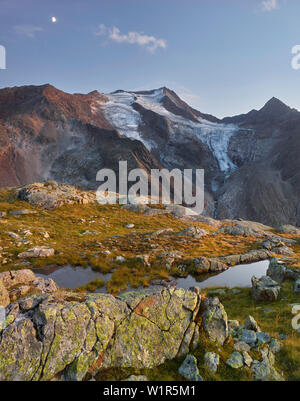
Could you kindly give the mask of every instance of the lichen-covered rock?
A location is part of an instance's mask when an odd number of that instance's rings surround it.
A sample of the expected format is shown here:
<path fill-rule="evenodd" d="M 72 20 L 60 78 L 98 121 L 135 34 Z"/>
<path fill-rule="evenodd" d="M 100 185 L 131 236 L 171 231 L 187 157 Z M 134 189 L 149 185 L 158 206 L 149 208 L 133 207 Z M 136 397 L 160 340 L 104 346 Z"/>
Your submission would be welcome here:
<path fill-rule="evenodd" d="M 125 294 L 117 298 L 107 294 L 99 294 L 84 296 L 80 301 L 77 294 L 69 293 L 67 299 L 56 298 L 51 294 L 39 294 L 20 300 L 6 308 L 6 322 L 1 326 L 0 347 L 0 380 L 49 380 L 60 374 L 67 380 L 83 380 L 88 371 L 96 372 L 104 368 L 124 367 L 139 368 L 151 368 L 177 356 L 184 350 L 187 352 L 198 326 L 201 297 L 197 289 L 188 291 L 157 287 L 152 290 L 144 290 Z M 73 301 L 68 300 L 73 297 Z"/>
<path fill-rule="evenodd" d="M 204 355 L 204 364 L 207 366 L 211 373 L 215 374 L 217 371 L 220 360 L 220 356 L 218 354 L 211 352 L 206 352 Z"/>
<path fill-rule="evenodd" d="M 232 368 L 236 369 L 240 368 L 244 366 L 244 360 L 242 354 L 239 352 L 233 352 L 228 359 L 227 358 L 226 364 Z"/>
<path fill-rule="evenodd" d="M 204 330 L 208 336 L 210 340 L 218 343 L 222 346 L 228 337 L 228 321 L 227 314 L 223 306 L 220 302 L 218 298 L 209 298 L 204 300 L 202 304 L 203 308 L 202 319 L 202 325 Z"/>
<path fill-rule="evenodd" d="M 277 354 L 276 353 L 280 352 L 280 351 L 282 347 L 282 343 L 276 339 L 272 339 L 270 343 L 270 349 L 273 353 Z"/>
<path fill-rule="evenodd" d="M 186 270 L 195 274 L 199 274 L 206 273 L 209 271 L 210 267 L 210 263 L 208 259 L 204 257 L 198 257 L 194 258 L 191 258 L 186 261 L 187 265 L 188 266 Z"/>
<path fill-rule="evenodd" d="M 270 342 L 271 338 L 269 335 L 269 334 L 262 332 L 258 332 L 257 335 L 257 342 L 258 346 Z"/>
<path fill-rule="evenodd" d="M 280 292 L 281 288 L 278 283 L 273 280 L 268 276 L 264 276 L 259 279 L 253 276 L 251 282 L 252 280 L 252 287 L 251 292 L 252 296 L 255 301 L 274 301 L 277 299 Z"/>
<path fill-rule="evenodd" d="M 246 352 L 250 351 L 251 348 L 250 345 L 243 341 L 237 341 L 234 345 L 234 349 L 239 352 Z"/>
<path fill-rule="evenodd" d="M 244 328 L 248 330 L 252 330 L 256 332 L 260 332 L 261 330 L 257 323 L 253 317 L 254 316 L 249 315 L 245 323 Z"/>
<path fill-rule="evenodd" d="M 252 330 L 242 329 L 239 334 L 239 341 L 240 341 L 244 342 L 252 347 L 256 344 L 257 338 L 257 334 L 256 332 Z"/>
<path fill-rule="evenodd" d="M 193 381 L 203 381 L 202 377 L 200 376 L 197 364 L 197 359 L 192 355 L 187 355 L 184 361 L 180 367 L 179 368 L 178 372 L 184 377 L 188 380 Z"/>

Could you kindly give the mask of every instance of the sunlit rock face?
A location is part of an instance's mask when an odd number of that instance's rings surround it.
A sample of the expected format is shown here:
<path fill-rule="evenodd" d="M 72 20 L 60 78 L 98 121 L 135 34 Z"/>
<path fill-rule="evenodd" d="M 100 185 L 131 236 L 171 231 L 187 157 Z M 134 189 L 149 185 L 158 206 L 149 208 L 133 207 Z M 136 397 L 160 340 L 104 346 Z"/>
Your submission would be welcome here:
<path fill-rule="evenodd" d="M 142 168 L 149 174 L 151 169 L 205 169 L 205 215 L 218 218 L 241 218 L 259 221 L 269 225 L 286 224 L 300 225 L 300 160 L 298 156 L 300 120 L 300 112 L 290 108 L 274 97 L 260 110 L 253 110 L 248 114 L 222 119 L 199 112 L 185 103 L 172 91 L 164 87 L 150 91 L 132 92 L 119 90 L 109 94 L 102 94 L 97 91 L 86 94 L 67 94 L 47 84 L 42 86 L 29 86 L 0 89 L 0 187 L 12 186 L 52 179 L 87 189 L 97 189 L 96 172 L 102 168 L 111 168 L 118 172 L 119 160 L 128 160 L 128 169 Z"/>

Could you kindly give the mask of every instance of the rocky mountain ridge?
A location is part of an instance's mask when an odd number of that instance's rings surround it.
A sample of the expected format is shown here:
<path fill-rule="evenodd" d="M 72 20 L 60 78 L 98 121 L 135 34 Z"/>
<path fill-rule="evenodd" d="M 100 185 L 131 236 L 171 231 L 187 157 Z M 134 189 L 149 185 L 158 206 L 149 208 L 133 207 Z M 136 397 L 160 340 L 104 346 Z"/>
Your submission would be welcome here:
<path fill-rule="evenodd" d="M 231 218 L 241 218 L 258 221 L 271 225 L 287 224 L 300 225 L 300 163 L 297 150 L 300 144 L 300 112 L 290 108 L 276 98 L 272 98 L 260 111 L 253 110 L 248 114 L 220 120 L 213 116 L 202 113 L 190 107 L 168 88 L 162 88 L 150 91 L 128 92 L 119 90 L 109 94 L 102 94 L 97 91 L 86 94 L 67 94 L 48 84 L 40 86 L 28 86 L 0 89 L 0 187 L 6 187 L 53 179 L 86 189 L 96 189 L 96 172 L 102 168 L 111 168 L 118 172 L 118 161 L 128 160 L 128 169 L 142 168 L 149 173 L 152 168 L 190 168 L 205 168 L 205 215 L 220 219 Z"/>

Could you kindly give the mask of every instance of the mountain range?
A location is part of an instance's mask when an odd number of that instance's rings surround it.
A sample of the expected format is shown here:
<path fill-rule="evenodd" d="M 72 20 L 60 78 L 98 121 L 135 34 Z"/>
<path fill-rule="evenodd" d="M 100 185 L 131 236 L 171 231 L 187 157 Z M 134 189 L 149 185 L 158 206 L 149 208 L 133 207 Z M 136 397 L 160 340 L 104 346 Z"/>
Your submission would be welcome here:
<path fill-rule="evenodd" d="M 120 90 L 107 94 L 94 91 L 87 94 L 68 94 L 48 84 L 40 86 L 26 86 L 0 89 L 0 187 L 16 186 L 50 179 L 71 184 L 86 189 L 97 189 L 96 174 L 100 168 L 111 168 L 118 171 L 118 161 L 128 160 L 128 169 L 142 168 L 148 172 L 154 168 L 182 169 L 202 167 L 205 171 L 205 215 L 221 219 L 239 218 L 258 221 L 274 226 L 287 223 L 300 226 L 300 112 L 289 107 L 276 98 L 272 98 L 259 110 L 253 110 L 246 114 L 220 119 L 194 109 L 178 97 L 176 93 L 165 87 L 149 91 L 132 92 Z"/>

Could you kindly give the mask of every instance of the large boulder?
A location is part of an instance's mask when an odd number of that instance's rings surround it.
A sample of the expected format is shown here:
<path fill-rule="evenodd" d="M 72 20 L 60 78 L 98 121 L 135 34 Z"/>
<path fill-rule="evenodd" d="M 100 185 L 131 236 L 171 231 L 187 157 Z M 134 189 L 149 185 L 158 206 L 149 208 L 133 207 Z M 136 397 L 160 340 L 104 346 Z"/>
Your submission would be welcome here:
<path fill-rule="evenodd" d="M 6 308 L 6 320 L 0 338 L 0 380 L 49 380 L 59 374 L 68 380 L 82 380 L 88 371 L 95 372 L 107 368 L 151 368 L 182 354 L 184 349 L 186 353 L 197 329 L 200 321 L 198 314 L 202 298 L 197 290 L 180 290 L 157 287 L 155 289 L 138 291 L 125 294 L 117 298 L 107 294 L 81 295 L 69 293 L 64 299 L 60 296 L 41 294 L 22 299 Z"/>
<path fill-rule="evenodd" d="M 273 280 L 269 277 L 268 276 L 264 276 L 260 278 L 256 278 L 254 275 L 251 280 L 252 282 L 252 290 L 251 288 L 252 298 L 256 301 L 274 301 L 277 299 L 280 292 L 281 288 L 278 283 Z"/>

